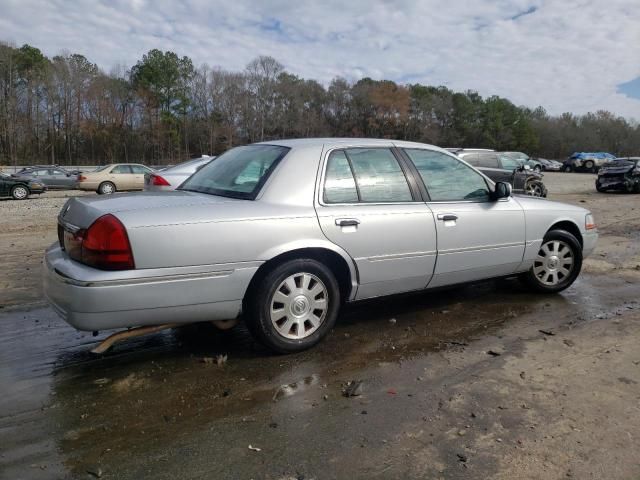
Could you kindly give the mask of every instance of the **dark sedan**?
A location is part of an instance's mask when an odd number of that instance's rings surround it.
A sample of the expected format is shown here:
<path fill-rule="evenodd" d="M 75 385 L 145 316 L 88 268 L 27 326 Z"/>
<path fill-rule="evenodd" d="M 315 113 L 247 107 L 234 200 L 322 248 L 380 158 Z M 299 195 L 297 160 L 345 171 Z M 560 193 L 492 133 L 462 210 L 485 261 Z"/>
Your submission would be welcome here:
<path fill-rule="evenodd" d="M 640 193 L 640 157 L 627 157 L 625 158 L 619 158 L 611 162 L 600 168 L 597 179 L 595 184 L 597 191 L 602 192 L 609 190 L 619 190 L 631 193 Z"/>
<path fill-rule="evenodd" d="M 4 173 L 0 173 L 0 197 L 10 197 L 16 200 L 23 200 L 28 198 L 30 194 L 39 194 L 44 193 L 47 189 L 45 185 L 39 182 L 26 179 L 15 178 Z"/>
<path fill-rule="evenodd" d="M 524 193 L 531 196 L 546 197 L 547 193 L 546 187 L 541 180 L 542 175 L 523 166 L 519 160 L 500 152 L 495 152 L 471 151 L 469 152 L 461 152 L 457 155 L 466 161 L 471 165 L 475 167 L 495 182 L 506 182 L 511 183 L 515 193 Z"/>
<path fill-rule="evenodd" d="M 27 179 L 46 185 L 50 189 L 73 189 L 76 185 L 78 177 L 77 175 L 60 167 L 54 166 L 40 166 L 36 167 L 27 167 L 12 175 L 14 178 Z"/>

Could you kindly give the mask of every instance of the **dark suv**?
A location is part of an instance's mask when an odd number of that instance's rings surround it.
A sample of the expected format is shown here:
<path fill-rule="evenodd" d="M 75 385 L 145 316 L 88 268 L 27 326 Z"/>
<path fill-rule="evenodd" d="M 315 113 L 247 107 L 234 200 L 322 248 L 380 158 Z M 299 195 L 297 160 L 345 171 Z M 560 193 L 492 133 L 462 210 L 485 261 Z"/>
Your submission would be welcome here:
<path fill-rule="evenodd" d="M 529 195 L 543 197 L 547 197 L 547 191 L 546 187 L 541 180 L 543 175 L 533 171 L 523 166 L 520 161 L 508 155 L 498 152 L 470 151 L 468 152 L 459 152 L 458 156 L 479 170 L 495 182 L 506 182 L 511 183 L 515 193 L 525 193 Z"/>

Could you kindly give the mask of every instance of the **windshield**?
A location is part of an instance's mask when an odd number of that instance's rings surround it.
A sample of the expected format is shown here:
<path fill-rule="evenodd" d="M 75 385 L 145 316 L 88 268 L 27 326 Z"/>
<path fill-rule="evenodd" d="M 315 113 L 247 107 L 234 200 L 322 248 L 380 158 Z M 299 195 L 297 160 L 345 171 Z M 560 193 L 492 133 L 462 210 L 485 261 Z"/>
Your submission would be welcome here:
<path fill-rule="evenodd" d="M 246 199 L 254 199 L 272 171 L 280 160 L 288 153 L 289 148 L 272 145 L 251 145 L 233 148 L 199 170 L 182 184 L 178 189 L 223 196 Z"/>

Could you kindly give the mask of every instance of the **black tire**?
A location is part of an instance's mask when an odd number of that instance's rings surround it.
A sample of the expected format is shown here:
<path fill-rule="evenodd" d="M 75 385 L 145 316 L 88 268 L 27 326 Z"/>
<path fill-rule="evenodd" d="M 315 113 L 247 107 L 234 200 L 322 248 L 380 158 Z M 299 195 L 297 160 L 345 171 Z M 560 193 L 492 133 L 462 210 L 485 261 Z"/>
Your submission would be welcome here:
<path fill-rule="evenodd" d="M 527 182 L 525 186 L 525 191 L 527 195 L 537 197 L 546 197 L 546 189 L 543 183 L 538 180 L 532 179 Z"/>
<path fill-rule="evenodd" d="M 546 283 L 540 278 L 540 274 L 536 274 L 536 270 L 542 262 L 539 262 L 537 257 L 530 270 L 520 275 L 520 279 L 529 287 L 537 292 L 544 293 L 557 293 L 569 287 L 575 280 L 580 272 L 582 264 L 582 249 L 580 244 L 574 235 L 564 230 L 557 229 L 547 232 L 544 238 L 538 255 L 545 252 L 542 251 L 548 243 L 555 241 L 561 242 L 565 246 L 559 252 L 561 256 L 565 252 L 564 248 L 570 248 L 573 261 L 572 265 L 568 271 L 569 273 L 558 279 L 558 282 L 552 285 Z M 564 266 L 561 262 L 559 265 Z M 559 277 L 559 273 L 555 275 Z M 545 253 L 544 258 L 547 258 Z"/>
<path fill-rule="evenodd" d="M 29 196 L 30 193 L 29 188 L 23 185 L 14 185 L 16 186 L 12 187 L 11 192 L 10 191 L 11 197 L 15 200 L 26 200 Z"/>
<path fill-rule="evenodd" d="M 320 341 L 334 326 L 340 306 L 340 291 L 338 283 L 332 271 L 322 263 L 312 259 L 294 259 L 285 262 L 275 267 L 256 282 L 248 292 L 244 302 L 244 320 L 253 337 L 259 342 L 271 350 L 278 353 L 292 353 L 302 351 L 312 347 Z M 306 337 L 294 339 L 283 336 L 276 328 L 271 319 L 271 307 L 279 303 L 273 298 L 282 283 L 291 276 L 300 275 L 305 273 L 314 276 L 322 282 L 327 294 L 327 304 L 323 319 L 315 330 Z M 287 308 L 283 305 L 283 311 Z"/>
<path fill-rule="evenodd" d="M 563 168 L 563 171 L 566 172 L 572 172 L 574 170 L 573 166 L 569 165 L 565 165 Z"/>
<path fill-rule="evenodd" d="M 97 193 L 102 195 L 115 193 L 117 191 L 116 186 L 112 182 L 106 181 L 100 184 L 97 190 Z"/>
<path fill-rule="evenodd" d="M 544 168 L 539 165 L 535 165 L 533 169 L 534 171 L 539 173 L 540 171 L 541 173 L 542 169 Z"/>
<path fill-rule="evenodd" d="M 596 181 L 595 185 L 598 192 L 602 193 L 606 192 L 606 189 L 601 186 L 600 186 L 599 182 Z"/>
<path fill-rule="evenodd" d="M 595 165 L 593 161 L 589 160 L 584 163 L 584 168 L 587 172 L 594 173 L 595 173 L 596 169 L 595 170 Z"/>

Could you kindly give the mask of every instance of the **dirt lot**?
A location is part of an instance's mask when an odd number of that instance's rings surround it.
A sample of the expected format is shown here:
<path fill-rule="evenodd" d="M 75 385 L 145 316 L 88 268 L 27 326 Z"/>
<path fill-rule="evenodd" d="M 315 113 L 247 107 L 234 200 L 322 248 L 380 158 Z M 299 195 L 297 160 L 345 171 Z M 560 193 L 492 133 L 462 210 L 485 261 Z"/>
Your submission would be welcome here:
<path fill-rule="evenodd" d="M 550 198 L 582 205 L 594 212 L 601 236 L 597 251 L 586 261 L 579 281 L 560 296 L 529 295 L 516 281 L 493 281 L 440 293 L 402 296 L 350 306 L 343 312 L 335 330 L 317 349 L 293 356 L 271 356 L 255 345 L 241 327 L 226 335 L 188 328 L 154 335 L 119 345 L 106 356 L 94 357 L 86 351 L 97 340 L 62 323 L 42 301 L 40 275 L 42 250 L 56 239 L 55 216 L 65 200 L 60 192 L 26 202 L 0 201 L 0 256 L 4 270 L 0 286 L 0 478 L 317 478 L 640 478 L 640 196 L 595 193 L 592 174 L 546 174 Z M 363 381 L 362 396 L 343 398 L 342 388 L 350 380 Z M 213 358 L 224 353 L 229 359 L 219 367 Z"/>

